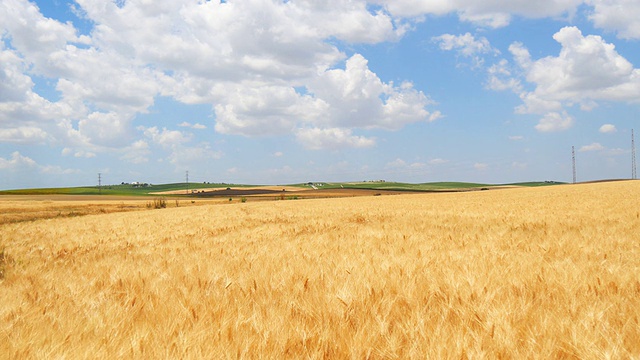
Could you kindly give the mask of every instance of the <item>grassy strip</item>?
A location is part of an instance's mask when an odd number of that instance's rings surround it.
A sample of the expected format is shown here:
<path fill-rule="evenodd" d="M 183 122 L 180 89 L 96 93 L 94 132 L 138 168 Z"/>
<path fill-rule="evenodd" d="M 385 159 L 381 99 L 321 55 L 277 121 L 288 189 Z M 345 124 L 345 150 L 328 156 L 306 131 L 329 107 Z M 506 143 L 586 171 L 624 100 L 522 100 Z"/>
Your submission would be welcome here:
<path fill-rule="evenodd" d="M 107 195 L 130 196 L 140 196 L 153 195 L 159 192 L 185 190 L 185 195 L 189 195 L 189 189 L 215 189 L 231 187 L 235 188 L 254 187 L 259 185 L 198 183 L 173 183 L 147 186 L 135 186 L 130 184 L 86 187 L 53 188 L 27 189 L 0 191 L 0 195 Z M 337 189 L 341 188 L 354 189 L 386 190 L 401 191 L 435 191 L 486 188 L 497 186 L 517 186 L 534 187 L 562 184 L 558 182 L 528 182 L 505 184 L 489 184 L 458 182 L 437 182 L 416 184 L 396 182 L 346 182 L 344 183 L 316 183 L 321 185 L 316 188 L 323 189 Z M 311 188 L 309 184 L 293 184 L 288 186 Z"/>

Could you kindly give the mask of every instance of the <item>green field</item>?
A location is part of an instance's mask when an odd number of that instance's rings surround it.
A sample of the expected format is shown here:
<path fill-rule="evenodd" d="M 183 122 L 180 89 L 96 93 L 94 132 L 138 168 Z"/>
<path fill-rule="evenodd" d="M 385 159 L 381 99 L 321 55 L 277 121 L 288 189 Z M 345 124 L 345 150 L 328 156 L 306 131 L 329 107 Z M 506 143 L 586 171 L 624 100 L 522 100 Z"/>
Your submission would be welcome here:
<path fill-rule="evenodd" d="M 320 189 L 334 189 L 338 188 L 361 189 L 387 190 L 400 191 L 447 191 L 483 188 L 488 188 L 502 186 L 520 186 L 524 187 L 545 186 L 561 184 L 560 182 L 530 182 L 503 184 L 489 184 L 458 182 L 439 182 L 421 183 L 415 184 L 411 183 L 389 182 L 346 182 L 342 183 L 317 183 L 322 185 L 317 187 Z M 296 184 L 302 186 L 306 184 Z"/>
<path fill-rule="evenodd" d="M 155 193 L 167 191 L 185 190 L 185 197 L 188 189 L 198 189 L 235 187 L 254 187 L 259 185 L 212 183 L 172 183 L 159 185 L 139 186 L 129 184 L 115 185 L 56 188 L 25 189 L 0 191 L 0 195 L 107 195 L 130 196 L 147 196 Z M 459 182 L 440 182 L 422 183 L 418 184 L 395 182 L 319 182 L 313 184 L 319 189 L 336 189 L 340 188 L 355 189 L 389 190 L 398 191 L 450 191 L 483 188 L 489 188 L 499 186 L 521 186 L 528 187 L 556 185 L 560 182 L 530 182 L 507 184 L 486 184 Z M 289 184 L 288 186 L 312 188 L 308 183 Z"/>
<path fill-rule="evenodd" d="M 0 191 L 0 195 L 51 195 L 55 194 L 60 195 L 107 195 L 130 196 L 142 196 L 153 195 L 153 193 L 168 191 L 183 190 L 192 189 L 238 187 L 249 186 L 247 185 L 223 184 L 201 183 L 173 183 L 171 184 L 165 184 L 145 186 L 137 186 L 129 184 L 117 185 L 93 186 L 58 188 L 50 188 L 30 189 L 12 190 Z"/>

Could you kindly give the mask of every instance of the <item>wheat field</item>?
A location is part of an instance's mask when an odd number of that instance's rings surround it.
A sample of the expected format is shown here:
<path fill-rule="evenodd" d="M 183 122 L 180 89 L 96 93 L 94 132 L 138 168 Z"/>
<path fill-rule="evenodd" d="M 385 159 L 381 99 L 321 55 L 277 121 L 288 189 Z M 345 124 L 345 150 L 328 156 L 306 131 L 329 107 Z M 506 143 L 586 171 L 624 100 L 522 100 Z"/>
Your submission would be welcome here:
<path fill-rule="evenodd" d="M 267 201 L 109 213 L 0 224 L 3 275 L 0 284 L 0 359 L 160 358 L 165 359 L 325 358 L 336 359 L 640 359 L 640 181 L 619 182 L 438 194 L 383 196 L 337 199 Z"/>

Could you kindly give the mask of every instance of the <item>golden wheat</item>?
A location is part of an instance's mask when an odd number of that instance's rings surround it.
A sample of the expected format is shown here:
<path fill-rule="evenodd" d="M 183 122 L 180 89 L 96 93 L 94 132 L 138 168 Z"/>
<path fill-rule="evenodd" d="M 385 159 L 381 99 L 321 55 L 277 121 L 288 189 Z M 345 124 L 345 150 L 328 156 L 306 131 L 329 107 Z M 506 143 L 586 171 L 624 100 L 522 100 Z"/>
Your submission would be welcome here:
<path fill-rule="evenodd" d="M 60 218 L 1 225 L 0 242 L 10 259 L 0 289 L 0 358 L 513 358 L 639 358 L 640 342 L 640 182 L 622 182 L 446 194 L 407 195 L 337 199 L 254 202 Z"/>

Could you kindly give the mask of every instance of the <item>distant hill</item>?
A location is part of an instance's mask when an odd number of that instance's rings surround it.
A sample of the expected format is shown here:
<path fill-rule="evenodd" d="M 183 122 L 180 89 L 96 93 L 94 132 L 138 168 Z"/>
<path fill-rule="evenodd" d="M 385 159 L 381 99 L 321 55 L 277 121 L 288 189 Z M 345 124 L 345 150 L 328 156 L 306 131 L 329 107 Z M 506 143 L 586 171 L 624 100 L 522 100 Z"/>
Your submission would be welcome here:
<path fill-rule="evenodd" d="M 179 191 L 184 191 L 184 194 L 177 196 L 186 196 L 191 195 L 193 189 L 208 189 L 258 187 L 262 185 L 214 183 L 172 183 L 170 184 L 128 184 L 97 186 L 91 186 L 60 188 L 25 189 L 0 191 L 0 195 L 107 195 L 130 196 L 155 196 L 158 192 Z M 564 183 L 551 181 L 502 184 L 488 184 L 456 182 L 407 183 L 379 181 L 364 181 L 362 182 L 314 182 L 285 185 L 319 190 L 326 189 L 336 189 L 340 188 L 353 189 L 389 190 L 398 191 L 455 191 L 509 187 L 531 187 L 557 185 Z"/>

